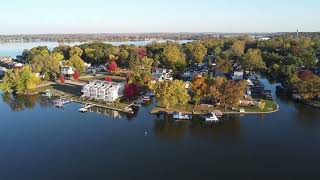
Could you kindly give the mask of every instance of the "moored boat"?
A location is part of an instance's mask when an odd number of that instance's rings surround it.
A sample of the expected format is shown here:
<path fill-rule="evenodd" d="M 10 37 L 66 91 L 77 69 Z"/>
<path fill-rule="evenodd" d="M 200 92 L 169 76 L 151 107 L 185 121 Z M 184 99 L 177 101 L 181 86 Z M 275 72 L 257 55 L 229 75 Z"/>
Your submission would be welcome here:
<path fill-rule="evenodd" d="M 207 122 L 215 122 L 219 121 L 219 120 L 215 114 L 215 113 L 212 112 L 210 115 L 205 116 L 206 123 Z"/>
<path fill-rule="evenodd" d="M 180 112 L 174 112 L 173 115 L 173 119 L 184 120 L 190 120 L 192 117 L 189 115 L 185 114 L 185 115 Z"/>

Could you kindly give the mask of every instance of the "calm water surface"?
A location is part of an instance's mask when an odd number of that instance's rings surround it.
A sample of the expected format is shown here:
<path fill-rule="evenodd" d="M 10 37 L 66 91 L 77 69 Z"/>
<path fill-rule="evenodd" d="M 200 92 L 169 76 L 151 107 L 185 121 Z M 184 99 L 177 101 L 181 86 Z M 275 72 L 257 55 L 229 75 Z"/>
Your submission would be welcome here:
<path fill-rule="evenodd" d="M 320 179 L 320 174 L 318 170 L 320 163 L 320 110 L 308 106 L 297 104 L 285 98 L 275 98 L 281 108 L 279 112 L 267 115 L 230 116 L 214 126 L 207 126 L 198 120 L 188 123 L 173 123 L 169 118 L 159 117 L 149 114 L 150 110 L 154 107 L 154 102 L 142 108 L 135 114 L 129 116 L 119 113 L 102 109 L 92 109 L 98 113 L 78 113 L 79 104 L 71 104 L 62 109 L 53 108 L 51 101 L 43 97 L 16 97 L 1 94 L 0 102 L 0 180 L 48 180 L 65 179 L 69 180 L 106 179 L 226 179 L 269 179 Z M 274 92 L 275 85 L 270 85 L 266 79 L 262 81 Z"/>

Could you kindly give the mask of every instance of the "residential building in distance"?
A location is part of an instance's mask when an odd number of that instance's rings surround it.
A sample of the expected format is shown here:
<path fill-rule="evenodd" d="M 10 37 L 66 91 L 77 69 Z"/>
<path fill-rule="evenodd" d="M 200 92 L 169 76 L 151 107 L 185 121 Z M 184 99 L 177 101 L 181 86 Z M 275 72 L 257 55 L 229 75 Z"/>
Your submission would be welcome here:
<path fill-rule="evenodd" d="M 65 66 L 61 68 L 61 73 L 65 75 L 73 75 L 75 71 L 75 68 L 69 66 Z"/>
<path fill-rule="evenodd" d="M 12 57 L 4 56 L 5 57 L 0 57 L 0 66 L 2 66 L 8 69 L 19 68 L 23 67 L 23 65 L 24 64 L 13 61 Z"/>
<path fill-rule="evenodd" d="M 165 69 L 161 68 L 155 68 L 152 73 L 152 81 L 150 82 L 155 83 L 159 81 L 161 82 L 167 80 L 173 81 L 171 80 L 173 80 L 172 76 L 171 72 L 172 74 L 172 70 Z"/>
<path fill-rule="evenodd" d="M 82 97 L 92 100 L 96 100 L 106 102 L 113 102 L 118 99 L 118 98 L 123 97 L 124 93 L 125 83 L 123 82 L 118 83 L 114 82 L 105 81 L 95 80 L 96 81 L 92 81 L 87 84 L 83 86 L 82 91 L 83 94 Z"/>

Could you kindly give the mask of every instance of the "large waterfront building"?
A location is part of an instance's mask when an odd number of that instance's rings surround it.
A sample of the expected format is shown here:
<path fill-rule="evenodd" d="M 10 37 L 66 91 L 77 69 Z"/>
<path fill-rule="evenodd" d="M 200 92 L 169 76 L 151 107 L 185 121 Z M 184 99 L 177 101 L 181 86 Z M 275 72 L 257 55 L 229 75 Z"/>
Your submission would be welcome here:
<path fill-rule="evenodd" d="M 125 83 L 123 82 L 118 83 L 114 82 L 102 81 L 96 80 L 90 82 L 84 86 L 83 85 L 82 92 L 83 93 L 82 97 L 87 98 L 91 100 L 97 100 L 105 102 L 113 102 L 124 95 L 124 93 Z"/>

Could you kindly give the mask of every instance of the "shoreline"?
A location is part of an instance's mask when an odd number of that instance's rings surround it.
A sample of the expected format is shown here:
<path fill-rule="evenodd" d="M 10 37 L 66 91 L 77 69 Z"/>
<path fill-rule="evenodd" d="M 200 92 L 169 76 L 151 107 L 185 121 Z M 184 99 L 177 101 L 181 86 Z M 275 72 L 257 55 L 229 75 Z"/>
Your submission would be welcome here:
<path fill-rule="evenodd" d="M 265 114 L 269 114 L 277 112 L 281 109 L 280 108 L 276 108 L 278 109 L 268 111 L 264 111 L 258 112 L 259 111 L 245 112 L 227 111 L 221 111 L 222 115 L 246 115 Z M 164 114 L 173 114 L 173 112 L 177 112 L 175 110 L 162 108 L 158 107 L 152 109 L 150 113 L 153 114 L 159 115 Z M 207 112 L 198 112 L 184 111 L 180 111 L 184 114 L 193 115 L 206 115 L 209 113 Z"/>
<path fill-rule="evenodd" d="M 132 109 L 130 109 L 131 102 L 125 103 L 118 102 L 114 103 L 101 103 L 93 101 L 87 100 L 83 100 L 78 92 L 80 92 L 80 88 L 83 84 L 84 83 L 67 80 L 66 81 L 66 82 L 62 84 L 61 83 L 53 82 L 47 82 L 37 87 L 37 93 L 35 94 L 42 94 L 49 90 L 52 97 L 63 97 L 68 99 L 72 102 L 83 104 L 91 104 L 95 106 L 96 107 L 100 107 L 125 113 L 133 114 L 131 113 L 133 113 Z M 53 87 L 56 85 L 56 86 L 60 86 L 60 88 L 67 89 L 71 87 L 74 88 L 68 92 L 66 92 L 58 88 Z"/>

